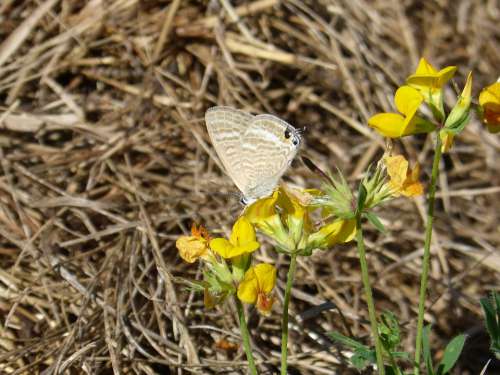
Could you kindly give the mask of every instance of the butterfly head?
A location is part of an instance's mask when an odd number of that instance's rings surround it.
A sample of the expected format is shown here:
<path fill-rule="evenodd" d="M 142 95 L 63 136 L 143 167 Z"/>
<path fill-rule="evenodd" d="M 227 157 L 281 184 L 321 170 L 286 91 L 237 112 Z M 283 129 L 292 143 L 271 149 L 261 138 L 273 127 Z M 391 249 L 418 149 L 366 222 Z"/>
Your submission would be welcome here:
<path fill-rule="evenodd" d="M 292 144 L 294 148 L 298 148 L 300 146 L 301 140 L 301 136 L 300 131 L 289 125 L 284 129 L 283 136 L 286 141 L 291 143 Z"/>

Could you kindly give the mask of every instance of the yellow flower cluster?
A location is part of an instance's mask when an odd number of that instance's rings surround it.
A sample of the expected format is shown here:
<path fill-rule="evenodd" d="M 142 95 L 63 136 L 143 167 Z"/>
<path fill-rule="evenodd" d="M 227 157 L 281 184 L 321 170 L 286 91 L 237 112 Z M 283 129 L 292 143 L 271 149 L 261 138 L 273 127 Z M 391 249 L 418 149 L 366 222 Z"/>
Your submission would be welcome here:
<path fill-rule="evenodd" d="M 259 264 L 249 268 L 249 255 L 261 246 L 256 238 L 255 229 L 245 216 L 241 216 L 234 224 L 229 240 L 222 238 L 211 239 L 206 229 L 193 225 L 191 236 L 182 236 L 177 239 L 176 246 L 182 259 L 191 264 L 199 259 L 205 261 L 207 269 L 205 282 L 200 286 L 205 291 L 205 306 L 210 307 L 224 300 L 226 296 L 236 293 L 239 299 L 247 303 L 256 304 L 257 310 L 266 315 L 272 307 L 273 300 L 271 293 L 275 285 L 276 273 L 274 266 L 267 264 Z M 232 265 L 230 270 L 226 260 Z"/>

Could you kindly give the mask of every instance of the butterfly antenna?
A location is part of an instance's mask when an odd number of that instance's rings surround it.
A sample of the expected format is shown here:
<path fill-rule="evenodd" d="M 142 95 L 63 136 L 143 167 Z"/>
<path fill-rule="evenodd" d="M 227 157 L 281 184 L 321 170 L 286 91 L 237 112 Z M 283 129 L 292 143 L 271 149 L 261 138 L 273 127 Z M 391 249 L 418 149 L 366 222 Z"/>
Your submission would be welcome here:
<path fill-rule="evenodd" d="M 335 185 L 335 184 L 331 177 L 317 166 L 312 160 L 304 156 L 300 157 L 306 166 L 310 171 L 319 175 L 330 184 Z"/>

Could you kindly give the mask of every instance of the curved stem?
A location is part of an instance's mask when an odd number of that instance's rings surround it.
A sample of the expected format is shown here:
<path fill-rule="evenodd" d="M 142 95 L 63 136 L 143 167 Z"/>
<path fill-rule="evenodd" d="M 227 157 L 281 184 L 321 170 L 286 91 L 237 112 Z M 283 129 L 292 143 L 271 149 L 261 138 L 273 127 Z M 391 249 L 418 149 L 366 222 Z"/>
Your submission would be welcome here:
<path fill-rule="evenodd" d="M 419 303 L 416 340 L 415 349 L 414 374 L 419 375 L 419 369 L 422 344 L 423 326 L 425 307 L 425 303 L 428 280 L 430 257 L 430 251 L 434 214 L 435 196 L 439 171 L 439 165 L 442 152 L 441 153 L 442 142 L 438 133 L 436 141 L 430 186 L 428 196 L 428 208 L 425 234 L 424 251 L 422 269 L 419 298 Z"/>
<path fill-rule="evenodd" d="M 253 375 L 257 375 L 257 371 L 255 363 L 252 352 L 249 333 L 245 317 L 243 306 L 240 300 L 236 297 L 234 297 L 237 308 L 240 326 L 240 330 L 243 341 L 243 344 L 247 359 L 250 372 Z"/>
<path fill-rule="evenodd" d="M 359 213 L 356 218 L 356 239 L 360 262 L 362 275 L 362 279 L 366 296 L 372 333 L 375 345 L 377 367 L 379 375 L 384 375 L 385 371 L 383 359 L 383 351 L 378 332 L 378 324 L 377 322 L 374 304 L 372 290 L 369 278 L 365 247 L 361 223 L 361 216 Z"/>
<path fill-rule="evenodd" d="M 297 255 L 293 254 L 291 256 L 289 268 L 287 276 L 287 280 L 284 298 L 283 308 L 282 323 L 282 331 L 281 354 L 281 375 L 287 375 L 287 366 L 288 344 L 288 309 L 295 272 L 296 271 Z"/>

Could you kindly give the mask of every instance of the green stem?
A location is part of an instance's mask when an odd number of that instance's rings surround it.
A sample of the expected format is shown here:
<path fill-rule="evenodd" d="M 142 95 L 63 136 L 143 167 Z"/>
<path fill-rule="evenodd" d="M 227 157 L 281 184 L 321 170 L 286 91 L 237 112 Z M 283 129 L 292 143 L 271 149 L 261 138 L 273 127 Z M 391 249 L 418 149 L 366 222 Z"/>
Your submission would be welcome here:
<path fill-rule="evenodd" d="M 284 298 L 282 320 L 282 332 L 281 355 L 281 375 L 287 375 L 287 366 L 288 344 L 288 309 L 291 293 L 292 284 L 293 284 L 297 261 L 297 254 L 292 254 L 291 256 L 289 268 L 287 276 L 287 280 Z"/>
<path fill-rule="evenodd" d="M 417 327 L 417 332 L 415 348 L 414 374 L 418 375 L 419 371 L 422 342 L 424 316 L 426 295 L 428 280 L 430 257 L 430 252 L 434 214 L 435 196 L 439 171 L 439 165 L 441 157 L 441 152 L 442 142 L 438 132 L 436 141 L 430 186 L 428 196 L 428 207 L 424 247 L 424 251 L 422 269 L 419 298 L 419 305 Z"/>
<path fill-rule="evenodd" d="M 243 306 L 239 299 L 235 296 L 235 301 L 237 308 L 240 326 L 241 335 L 243 340 L 243 344 L 247 359 L 250 372 L 253 375 L 257 375 L 257 370 L 253 356 L 251 346 L 249 333 L 245 317 Z"/>
<path fill-rule="evenodd" d="M 366 298 L 371 326 L 372 334 L 375 344 L 376 358 L 377 366 L 379 375 L 384 375 L 385 371 L 383 359 L 383 353 L 381 344 L 378 333 L 378 326 L 370 281 L 369 278 L 363 234 L 361 224 L 361 216 L 359 213 L 356 218 L 356 235 L 357 247 L 359 255 L 362 275 L 362 279 L 366 296 Z"/>

